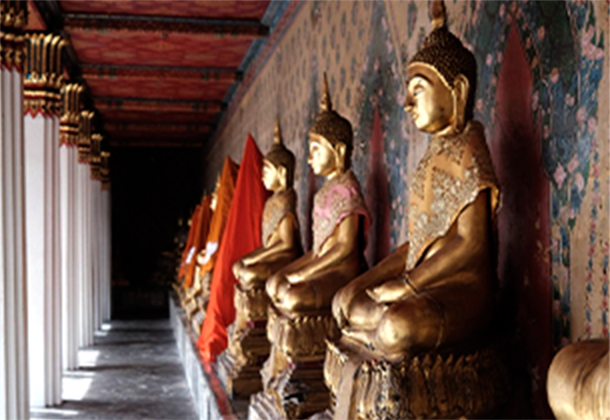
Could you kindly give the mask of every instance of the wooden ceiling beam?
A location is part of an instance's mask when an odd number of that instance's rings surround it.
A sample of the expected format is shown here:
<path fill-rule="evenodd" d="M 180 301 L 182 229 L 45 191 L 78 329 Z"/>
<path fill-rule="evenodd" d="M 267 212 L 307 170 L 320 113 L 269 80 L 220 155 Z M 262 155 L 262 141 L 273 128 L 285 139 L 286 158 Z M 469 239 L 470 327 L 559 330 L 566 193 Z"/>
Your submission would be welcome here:
<path fill-rule="evenodd" d="M 110 147 L 181 147 L 179 148 L 188 147 L 202 147 L 204 144 L 206 139 L 199 138 L 191 139 L 180 139 L 158 138 L 126 138 L 112 137 L 109 141 Z"/>
<path fill-rule="evenodd" d="M 257 21 L 249 20 L 231 20 L 151 16 L 115 15 L 89 14 L 64 14 L 64 29 L 71 30 L 110 31 L 136 32 L 171 33 L 206 34 L 224 36 L 256 38 L 262 38 L 269 35 L 269 27 Z"/>
<path fill-rule="evenodd" d="M 94 101 L 97 109 L 101 112 L 105 110 L 153 111 L 164 112 L 169 111 L 169 112 L 218 113 L 223 111 L 227 105 L 222 102 L 218 101 L 201 101 L 179 100 L 173 100 L 158 98 L 132 98 L 128 97 L 124 98 L 114 97 L 95 97 Z"/>
<path fill-rule="evenodd" d="M 199 68 L 154 66 L 116 65 L 107 65 L 85 64 L 81 66 L 84 78 L 97 79 L 114 79 L 118 78 L 129 79 L 134 79 L 199 80 L 205 82 L 233 81 L 237 82 L 242 80 L 243 75 L 240 71 L 231 69 Z"/>
<path fill-rule="evenodd" d="M 104 126 L 108 132 L 145 133 L 158 133 L 162 136 L 162 133 L 183 134 L 205 134 L 211 132 L 213 125 L 211 124 L 183 124 L 161 123 L 145 123 L 123 122 L 106 122 Z"/>
<path fill-rule="evenodd" d="M 217 119 L 218 115 L 204 112 L 178 112 L 171 110 L 166 110 L 162 112 L 157 110 L 133 111 L 121 109 L 116 109 L 112 110 L 106 109 L 100 115 L 105 122 L 140 123 L 159 123 L 182 124 L 213 124 Z"/>

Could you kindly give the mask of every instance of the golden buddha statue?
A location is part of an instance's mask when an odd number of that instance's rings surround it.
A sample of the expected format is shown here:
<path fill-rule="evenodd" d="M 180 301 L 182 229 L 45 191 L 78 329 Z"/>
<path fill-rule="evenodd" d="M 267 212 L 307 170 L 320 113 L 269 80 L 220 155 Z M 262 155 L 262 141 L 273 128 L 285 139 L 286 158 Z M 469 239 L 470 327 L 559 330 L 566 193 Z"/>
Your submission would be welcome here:
<path fill-rule="evenodd" d="M 192 279 L 192 283 L 189 287 L 185 282 L 184 287 L 186 291 L 185 296 L 185 303 L 193 299 L 194 295 L 199 292 L 200 286 L 200 282 L 198 278 L 200 255 L 205 255 L 205 248 L 203 247 L 197 252 L 195 244 L 192 243 L 185 260 L 185 264 L 187 269 L 189 264 L 194 263 L 195 265 L 195 271 Z M 209 197 L 204 194 L 204 197 L 200 205 L 209 205 L 209 210 L 208 217 L 206 221 L 201 220 L 197 220 L 198 223 L 204 222 L 209 224 L 212 215 L 216 207 L 216 199 L 218 184 L 215 190 Z M 194 219 L 196 215 L 200 219 L 203 213 L 202 209 L 199 209 L 199 213 L 193 216 Z M 194 230 L 198 228 L 201 230 L 201 226 L 194 226 Z M 197 236 L 197 232 L 193 232 L 193 236 Z M 199 238 L 203 240 L 205 246 L 205 238 Z M 193 222 L 189 221 L 189 226 Z M 204 229 L 202 230 L 206 231 L 209 229 Z"/>
<path fill-rule="evenodd" d="M 195 267 L 192 286 L 186 291 L 183 306 L 187 316 L 195 332 L 198 333 L 205 316 L 205 303 L 207 303 L 206 297 L 209 292 L 209 285 L 206 289 L 207 282 L 202 273 L 201 267 L 205 258 L 205 247 L 201 247 L 200 251 L 194 256 L 195 260 Z M 207 219 L 200 221 L 209 225 L 217 205 L 217 198 L 219 186 L 219 179 L 218 177 L 214 190 L 209 199 L 209 213 Z M 205 238 L 201 238 L 203 245 L 206 243 Z M 209 228 L 204 230 L 209 232 Z"/>
<path fill-rule="evenodd" d="M 606 419 L 610 418 L 610 387 L 608 367 L 609 363 L 609 340 L 605 338 L 585 341 L 574 343 L 563 348 L 554 358 L 550 367 L 547 379 L 547 392 L 550 406 L 558 420 L 583 420 Z"/>
<path fill-rule="evenodd" d="M 443 2 L 432 2 L 433 29 L 409 63 L 405 110 L 410 113 L 417 128 L 431 135 L 429 145 L 410 183 L 409 242 L 338 292 L 333 301 L 333 314 L 341 329 L 342 337 L 339 341 L 329 341 L 325 369 L 326 382 L 335 398 L 334 418 L 451 418 L 488 414 L 504 396 L 506 386 L 492 386 L 505 365 L 498 361 L 493 369 L 478 371 L 478 367 L 496 359 L 494 350 L 481 345 L 492 324 L 496 278 L 495 214 L 498 205 L 499 189 L 482 125 L 472 119 L 477 76 L 475 58 L 447 28 L 445 8 Z"/>
<path fill-rule="evenodd" d="M 230 330 L 228 349 L 220 360 L 228 372 L 227 387 L 231 389 L 233 395 L 245 396 L 261 390 L 261 384 L 259 371 L 269 354 L 269 342 L 266 336 L 267 315 L 269 299 L 265 291 L 265 285 L 268 278 L 274 273 L 302 255 L 298 218 L 296 214 L 297 195 L 293 187 L 295 163 L 295 157 L 283 144 L 278 120 L 275 128 L 274 143 L 264 159 L 262 179 L 266 189 L 274 193 L 266 202 L 262 222 L 262 246 L 245 256 L 234 264 L 233 270 L 238 283 L 235 290 L 235 298 L 236 318 Z"/>
<path fill-rule="evenodd" d="M 271 354 L 261 372 L 264 391 L 254 395 L 251 401 L 250 414 L 252 418 L 300 418 L 328 407 L 328 394 L 324 387 L 322 373 L 326 336 L 338 332 L 330 311 L 332 299 L 336 291 L 364 271 L 367 267 L 364 256 L 369 219 L 359 183 L 350 167 L 353 137 L 351 124 L 332 109 L 326 76 L 324 74 L 324 90 L 322 100 L 322 109 L 309 133 L 309 153 L 308 162 L 315 174 L 325 178 L 324 184 L 314 197 L 313 218 L 313 249 L 270 277 L 266 284 L 266 290 L 271 300 L 267 330 L 269 340 L 271 344 Z"/>

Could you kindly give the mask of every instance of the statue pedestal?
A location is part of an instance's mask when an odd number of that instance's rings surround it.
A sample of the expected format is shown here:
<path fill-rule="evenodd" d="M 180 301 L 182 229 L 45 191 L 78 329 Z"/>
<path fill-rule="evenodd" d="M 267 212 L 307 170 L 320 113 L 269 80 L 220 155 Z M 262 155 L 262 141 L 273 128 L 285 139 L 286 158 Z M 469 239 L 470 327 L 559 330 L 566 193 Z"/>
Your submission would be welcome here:
<path fill-rule="evenodd" d="M 331 399 L 334 403 L 333 411 L 336 418 L 365 419 L 432 418 L 493 418 L 494 413 L 508 400 L 510 389 L 509 373 L 501 353 L 498 343 L 487 344 L 469 352 L 449 352 L 424 354 L 398 362 L 390 362 L 367 352 L 358 345 L 343 338 L 337 342 L 329 342 L 325 361 L 324 372 L 325 381 L 331 393 Z"/>
<path fill-rule="evenodd" d="M 236 396 L 248 396 L 261 390 L 262 386 L 260 371 L 270 352 L 270 344 L 266 334 L 267 322 L 267 313 L 269 301 L 262 282 L 262 287 L 244 291 L 238 284 L 235 289 L 235 296 L 236 318 L 231 330 L 229 338 L 229 345 L 226 352 L 221 356 L 220 361 L 227 373 L 227 386 L 228 392 Z"/>
<path fill-rule="evenodd" d="M 211 277 L 211 273 L 207 273 L 202 279 L 195 282 L 195 286 L 197 289 L 181 298 L 181 306 L 182 306 L 194 332 L 198 335 L 200 333 L 201 327 L 205 318 L 207 306 L 209 300 Z"/>
<path fill-rule="evenodd" d="M 272 343 L 271 353 L 261 372 L 264 390 L 252 396 L 250 402 L 249 419 L 259 419 L 263 420 L 304 418 L 328 408 L 330 400 L 328 390 L 324 383 L 323 371 L 325 352 L 325 339 L 336 334 L 338 330 L 331 315 L 327 313 L 315 315 L 288 317 L 270 306 L 267 330 L 269 339 Z"/>

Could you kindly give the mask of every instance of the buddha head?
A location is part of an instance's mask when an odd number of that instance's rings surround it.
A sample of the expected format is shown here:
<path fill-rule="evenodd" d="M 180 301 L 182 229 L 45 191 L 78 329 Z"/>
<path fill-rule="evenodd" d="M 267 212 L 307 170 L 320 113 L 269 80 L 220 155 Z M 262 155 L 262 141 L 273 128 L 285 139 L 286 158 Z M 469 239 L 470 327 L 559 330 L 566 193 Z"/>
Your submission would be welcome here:
<path fill-rule="evenodd" d="M 218 175 L 215 185 L 215 188 L 211 195 L 210 205 L 210 209 L 215 212 L 217 205 L 218 193 L 220 186 L 220 175 Z"/>
<path fill-rule="evenodd" d="M 410 113 L 418 129 L 428 133 L 436 133 L 444 131 L 461 132 L 467 121 L 473 118 L 473 108 L 475 97 L 477 74 L 476 60 L 473 54 L 463 46 L 460 40 L 449 31 L 446 24 L 446 10 L 443 1 L 433 1 L 431 8 L 433 30 L 425 39 L 421 48 L 411 59 L 407 69 L 409 80 L 407 86 L 407 97 L 404 109 Z"/>
<path fill-rule="evenodd" d="M 337 173 L 341 173 L 350 168 L 351 160 L 351 155 L 353 147 L 353 133 L 351 123 L 333 110 L 328 87 L 326 73 L 324 73 L 324 86 L 321 103 L 321 111 L 318 115 L 309 133 L 309 151 L 308 162 L 315 174 L 327 177 Z"/>
<path fill-rule="evenodd" d="M 262 175 L 262 180 L 267 190 L 274 191 L 284 190 L 289 187 L 292 187 L 294 178 L 295 157 L 283 144 L 279 122 L 279 119 L 276 123 L 274 134 L 274 141 L 272 147 L 266 155 L 264 161 Z"/>

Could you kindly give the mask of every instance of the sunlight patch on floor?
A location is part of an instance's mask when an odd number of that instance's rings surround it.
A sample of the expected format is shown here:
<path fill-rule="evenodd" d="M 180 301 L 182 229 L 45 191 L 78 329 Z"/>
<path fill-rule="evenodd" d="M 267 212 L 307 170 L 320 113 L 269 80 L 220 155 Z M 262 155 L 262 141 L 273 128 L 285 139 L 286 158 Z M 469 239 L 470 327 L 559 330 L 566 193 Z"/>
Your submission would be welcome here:
<path fill-rule="evenodd" d="M 80 413 L 75 410 L 58 408 L 48 407 L 43 408 L 30 408 L 30 420 L 45 420 L 49 416 L 56 416 L 58 415 L 68 417 L 72 417 L 76 416 Z"/>

